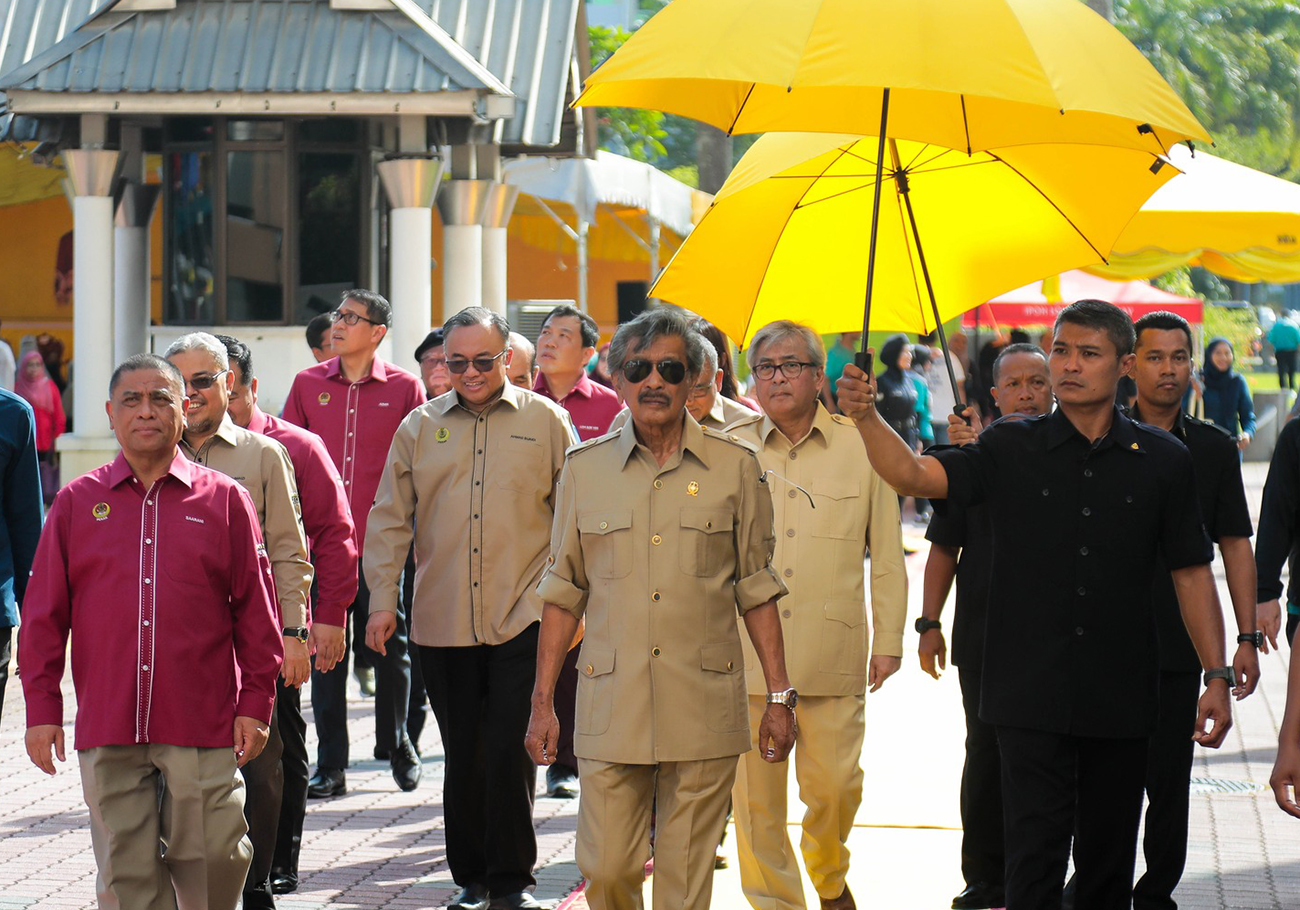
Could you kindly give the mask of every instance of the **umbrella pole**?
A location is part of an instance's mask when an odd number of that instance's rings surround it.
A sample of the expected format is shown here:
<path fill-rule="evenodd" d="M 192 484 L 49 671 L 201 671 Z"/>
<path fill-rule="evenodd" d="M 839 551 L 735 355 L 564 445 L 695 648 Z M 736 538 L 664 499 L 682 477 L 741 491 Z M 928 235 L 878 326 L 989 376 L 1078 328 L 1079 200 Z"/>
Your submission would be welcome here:
<path fill-rule="evenodd" d="M 861 349 L 855 356 L 855 364 L 869 376 L 872 372 L 872 357 L 867 348 L 870 325 L 870 314 L 873 291 L 878 228 L 883 178 L 883 162 L 885 150 L 890 94 L 890 88 L 883 88 L 882 107 L 873 204 L 869 245 L 869 254 L 862 334 L 860 344 Z"/>

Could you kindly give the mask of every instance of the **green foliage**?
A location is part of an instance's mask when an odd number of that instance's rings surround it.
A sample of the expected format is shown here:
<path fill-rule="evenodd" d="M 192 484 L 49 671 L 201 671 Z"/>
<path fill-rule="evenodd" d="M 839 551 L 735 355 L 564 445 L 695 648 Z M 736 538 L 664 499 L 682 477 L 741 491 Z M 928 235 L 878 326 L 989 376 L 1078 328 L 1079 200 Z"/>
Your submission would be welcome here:
<path fill-rule="evenodd" d="M 642 161 L 654 162 L 667 153 L 662 141 L 667 135 L 663 126 L 664 114 L 654 111 L 623 108 L 603 108 L 598 110 L 598 141 L 600 148 Z M 597 67 L 626 41 L 630 33 L 621 29 L 593 26 L 589 30 L 592 67 Z"/>
<path fill-rule="evenodd" d="M 1253 307 L 1228 307 L 1207 305 L 1204 310 L 1204 333 L 1203 340 L 1207 342 L 1214 337 L 1224 337 L 1232 344 L 1237 359 L 1241 362 L 1237 368 L 1244 372 L 1244 367 L 1251 355 L 1253 345 L 1259 333 L 1258 319 Z"/>

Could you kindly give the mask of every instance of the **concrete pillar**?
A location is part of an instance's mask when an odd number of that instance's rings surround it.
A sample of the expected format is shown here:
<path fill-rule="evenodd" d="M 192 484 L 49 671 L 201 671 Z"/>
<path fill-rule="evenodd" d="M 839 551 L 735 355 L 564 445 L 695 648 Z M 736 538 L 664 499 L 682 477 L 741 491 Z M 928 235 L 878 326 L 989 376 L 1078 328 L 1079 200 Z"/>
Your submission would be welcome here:
<path fill-rule="evenodd" d="M 431 269 L 432 203 L 442 176 L 443 165 L 439 159 L 424 155 L 389 159 L 376 166 L 392 209 L 390 217 L 390 300 L 393 310 L 393 324 L 388 336 L 391 341 L 391 357 L 397 364 L 407 364 L 416 348 L 428 333 L 434 317 L 431 313 Z"/>
<path fill-rule="evenodd" d="M 510 184 L 496 183 L 489 192 L 483 224 L 483 267 L 482 288 L 483 306 L 506 317 L 507 313 L 508 246 L 507 228 L 510 217 L 519 194 L 519 187 Z"/>
<path fill-rule="evenodd" d="M 115 364 L 134 354 L 148 351 L 148 330 L 150 322 L 150 259 L 149 226 L 162 185 L 129 183 L 124 188 L 114 216 L 114 336 L 113 359 Z"/>
<path fill-rule="evenodd" d="M 114 210 L 111 192 L 119 155 L 116 151 L 101 149 L 74 149 L 61 152 L 74 196 L 74 346 L 72 367 L 74 431 L 59 438 L 58 447 L 62 455 L 62 479 L 66 481 L 111 461 L 117 449 L 104 412 L 113 363 Z"/>
<path fill-rule="evenodd" d="M 436 200 L 442 218 L 444 238 L 442 261 L 443 285 L 443 321 L 467 306 L 483 306 L 483 232 L 482 223 L 493 181 L 481 179 L 452 179 L 444 182 Z"/>

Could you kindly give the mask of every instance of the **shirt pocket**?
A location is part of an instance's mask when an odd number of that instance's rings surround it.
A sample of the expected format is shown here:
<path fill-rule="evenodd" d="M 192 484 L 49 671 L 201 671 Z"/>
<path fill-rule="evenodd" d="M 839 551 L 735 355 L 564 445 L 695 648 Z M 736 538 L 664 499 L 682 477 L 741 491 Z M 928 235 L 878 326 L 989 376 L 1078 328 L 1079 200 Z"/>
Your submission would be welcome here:
<path fill-rule="evenodd" d="M 517 492 L 537 494 L 539 489 L 549 490 L 551 473 L 543 470 L 543 447 L 535 442 L 511 438 L 507 441 L 489 463 L 490 478 L 497 486 Z"/>
<path fill-rule="evenodd" d="M 857 479 L 847 480 L 823 479 L 809 486 L 815 505 L 811 535 L 815 537 L 854 540 L 865 540 L 865 533 L 862 529 L 862 511 L 860 483 Z"/>
<path fill-rule="evenodd" d="M 744 658 L 741 644 L 737 641 L 705 645 L 700 649 L 702 685 L 699 692 L 691 697 L 706 711 L 705 721 L 709 729 L 716 733 L 733 733 L 748 730 L 748 710 L 744 676 Z"/>
<path fill-rule="evenodd" d="M 728 556 L 734 557 L 734 548 L 731 535 L 735 518 L 729 509 L 713 509 L 683 508 L 680 513 L 679 551 L 681 570 L 694 577 L 711 577 L 720 573 L 727 564 Z"/>
<path fill-rule="evenodd" d="M 606 579 L 617 579 L 625 577 L 631 573 L 633 559 L 632 536 L 632 510 L 608 510 L 579 514 L 578 526 L 585 565 L 589 576 Z"/>
<path fill-rule="evenodd" d="M 582 735 L 601 735 L 607 731 L 611 722 L 615 683 L 612 675 L 615 667 L 616 649 L 591 646 L 584 643 L 581 648 L 579 663 L 580 682 L 577 690 L 576 705 L 577 732 Z"/>
<path fill-rule="evenodd" d="M 821 672 L 845 675 L 863 675 L 867 657 L 867 635 L 865 603 L 850 599 L 831 599 L 824 603 L 821 642 Z"/>

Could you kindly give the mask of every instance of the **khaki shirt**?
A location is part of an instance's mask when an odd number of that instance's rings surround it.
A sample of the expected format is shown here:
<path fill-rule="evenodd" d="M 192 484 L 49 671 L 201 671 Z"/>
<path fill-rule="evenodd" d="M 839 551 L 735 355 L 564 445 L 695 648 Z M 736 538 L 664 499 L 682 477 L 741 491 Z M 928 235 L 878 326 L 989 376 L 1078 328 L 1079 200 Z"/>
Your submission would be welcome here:
<path fill-rule="evenodd" d="M 745 426 L 760 421 L 763 415 L 725 397 L 721 393 L 717 393 L 712 407 L 700 422 L 701 426 L 729 433 L 738 427 Z M 626 407 L 615 416 L 610 426 L 610 433 L 620 430 L 630 419 L 630 412 Z"/>
<path fill-rule="evenodd" d="M 871 654 L 901 657 L 907 601 L 907 582 L 896 493 L 873 471 L 856 428 L 848 418 L 830 415 L 820 404 L 808 436 L 793 446 L 769 418 L 735 431 L 742 439 L 759 445 L 758 458 L 766 477 L 774 508 L 776 539 L 774 566 L 791 592 L 779 603 L 788 676 L 801 695 L 820 696 L 857 695 L 865 693 L 868 637 L 863 560 L 868 548 L 870 552 L 872 625 Z M 753 648 L 746 642 L 746 674 L 750 695 L 768 691 Z M 812 495 L 813 505 L 796 484 Z"/>
<path fill-rule="evenodd" d="M 681 448 L 660 468 L 650 451 L 637 442 L 633 424 L 572 449 L 561 478 L 551 545 L 551 563 L 537 588 L 541 596 L 587 621 L 578 664 L 575 754 L 584 758 L 632 764 L 709 759 L 741 754 L 750 747 L 741 644 L 736 615 L 786 593 L 770 564 L 773 547 L 771 499 L 759 482 L 759 466 L 752 450 L 722 434 L 702 428 L 687 416 Z"/>
<path fill-rule="evenodd" d="M 363 567 L 370 590 L 370 612 L 398 611 L 398 586 L 413 537 L 417 554 L 410 638 L 423 646 L 444 647 L 504 644 L 540 620 L 542 601 L 534 589 L 545 565 L 553 516 L 554 490 L 567 448 L 578 440 L 570 418 L 558 404 L 507 382 L 500 398 L 479 415 L 461 406 L 454 390 L 415 409 L 404 420 L 394 436 L 368 522 L 363 552 Z"/>
<path fill-rule="evenodd" d="M 182 439 L 180 447 L 188 458 L 231 477 L 247 490 L 253 501 L 262 530 L 272 569 L 281 620 L 284 628 L 305 628 L 309 621 L 308 606 L 313 575 L 301 515 L 296 480 L 290 458 L 282 445 L 266 436 L 240 428 L 226 415 L 215 433 L 196 452 Z"/>

